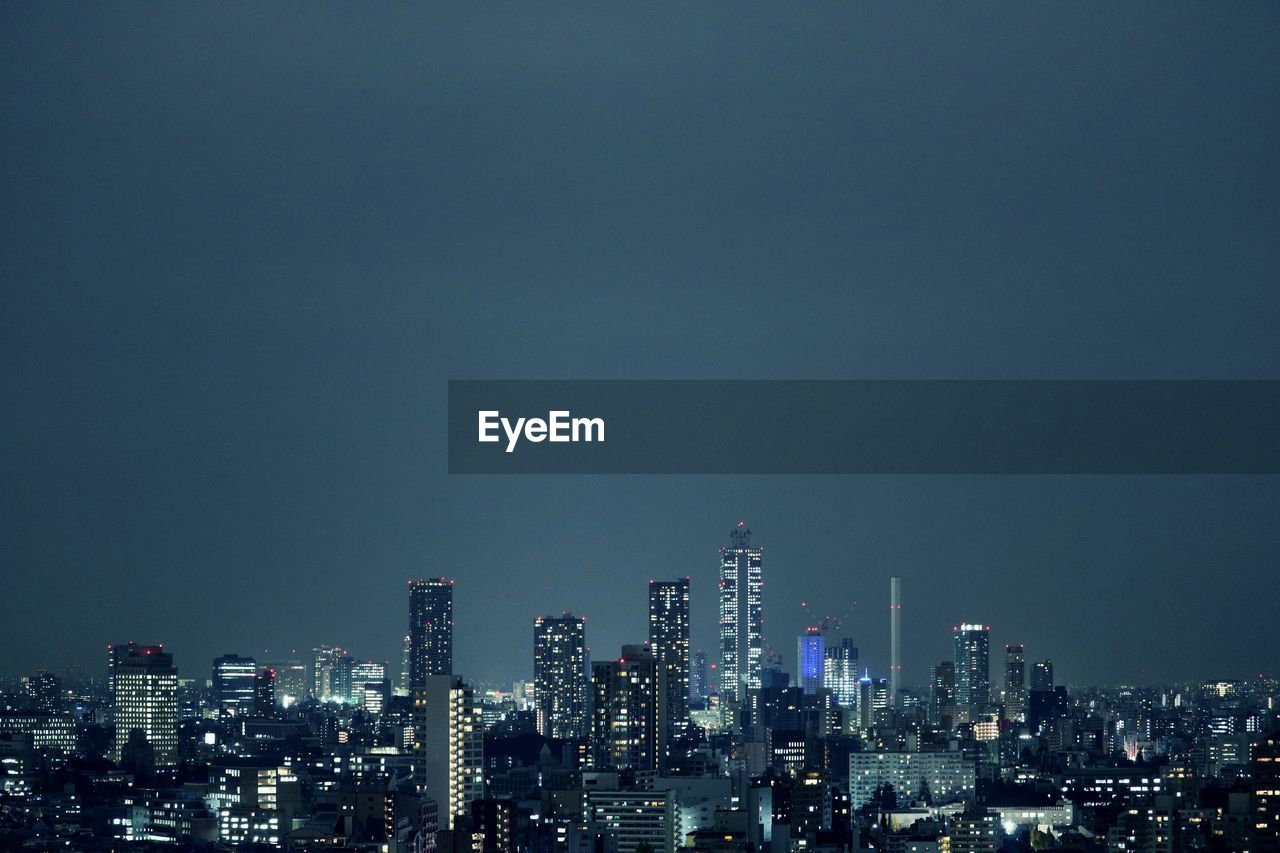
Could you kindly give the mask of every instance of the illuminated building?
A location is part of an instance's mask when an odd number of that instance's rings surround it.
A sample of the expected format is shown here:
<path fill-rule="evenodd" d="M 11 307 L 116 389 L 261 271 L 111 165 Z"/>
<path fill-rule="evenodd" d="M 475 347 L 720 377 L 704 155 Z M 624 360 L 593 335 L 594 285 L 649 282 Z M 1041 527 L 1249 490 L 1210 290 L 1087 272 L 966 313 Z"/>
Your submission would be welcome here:
<path fill-rule="evenodd" d="M 389 682 L 385 679 L 380 680 L 363 682 L 353 689 L 354 693 L 352 703 L 372 714 L 380 714 L 387 700 L 390 691 Z"/>
<path fill-rule="evenodd" d="M 53 713 L 44 711 L 29 712 L 0 710 L 0 735 L 22 734 L 31 736 L 31 746 L 36 750 L 47 749 L 57 749 L 68 755 L 75 754 L 77 747 L 77 733 L 75 719 L 72 714 Z"/>
<path fill-rule="evenodd" d="M 115 731 L 113 758 L 119 761 L 132 732 L 140 731 L 151 748 L 156 765 L 173 764 L 177 748 L 177 674 L 172 655 L 158 645 L 142 646 L 132 642 L 127 644 L 116 644 L 111 647 L 111 677 L 114 699 Z"/>
<path fill-rule="evenodd" d="M 824 686 L 825 642 L 822 632 L 816 627 L 811 626 L 797 641 L 797 675 L 798 684 L 805 694 L 812 695 L 819 688 Z"/>
<path fill-rule="evenodd" d="M 922 779 L 926 782 L 934 802 L 939 804 L 972 796 L 975 788 L 976 767 L 974 762 L 967 761 L 960 752 L 851 752 L 849 756 L 849 786 L 851 807 L 856 810 L 872 800 L 878 787 L 886 783 L 892 785 L 901 803 L 919 795 Z"/>
<path fill-rule="evenodd" d="M 955 628 L 953 634 L 955 655 L 956 705 L 967 711 L 970 719 L 984 710 L 990 701 L 989 626 L 965 623 Z"/>
<path fill-rule="evenodd" d="M 559 617 L 546 616 L 535 619 L 534 636 L 534 700 L 537 731 L 546 738 L 582 740 L 587 736 L 588 695 L 587 652 L 585 641 L 585 618 L 566 613 Z"/>
<path fill-rule="evenodd" d="M 759 687 L 763 654 L 762 567 L 762 548 L 750 546 L 750 532 L 742 521 L 731 533 L 731 546 L 721 549 L 719 620 L 721 652 L 720 691 L 723 699 L 742 700 L 747 689 Z"/>
<path fill-rule="evenodd" d="M 409 581 L 410 597 L 410 688 L 415 689 L 424 684 L 427 676 L 452 674 L 453 580 L 444 578 Z"/>
<path fill-rule="evenodd" d="M 287 708 L 306 698 L 308 694 L 307 688 L 309 668 L 307 664 L 297 658 L 274 660 L 266 665 L 274 671 L 274 694 L 276 705 Z"/>
<path fill-rule="evenodd" d="M 1023 644 L 1009 644 L 1004 647 L 1006 651 L 1005 670 L 1005 688 L 1004 701 L 1006 718 L 1020 722 L 1025 720 L 1027 699 L 1026 682 L 1026 668 Z"/>
<path fill-rule="evenodd" d="M 1033 732 L 1040 732 L 1042 725 L 1053 718 L 1061 711 L 1055 694 L 1054 673 L 1052 661 L 1045 660 L 1033 663 L 1030 673 L 1030 688 L 1027 697 L 1026 721 Z"/>
<path fill-rule="evenodd" d="M 680 822 L 679 811 L 673 791 L 606 791 L 592 790 L 587 793 L 586 809 L 590 819 L 604 826 L 615 835 L 617 843 L 617 853 L 635 853 L 643 846 L 655 853 L 674 853 L 678 845 L 675 834 Z"/>
<path fill-rule="evenodd" d="M 979 742 L 995 741 L 1000 735 L 1000 721 L 998 715 L 992 714 L 978 716 L 973 721 L 973 738 Z"/>
<path fill-rule="evenodd" d="M 279 782 L 294 779 L 292 772 L 286 770 L 284 780 L 277 765 L 265 765 L 251 760 L 221 759 L 210 764 L 207 802 L 209 807 L 218 818 L 219 836 L 224 843 L 277 845 L 283 835 L 278 812 Z"/>
<path fill-rule="evenodd" d="M 995 853 L 1000 847 L 1000 829 L 999 816 L 995 812 L 982 808 L 967 809 L 955 818 L 950 834 L 950 853 Z"/>
<path fill-rule="evenodd" d="M 932 668 L 930 687 L 930 713 L 932 722 L 936 725 L 949 727 L 954 714 L 954 708 L 956 700 L 956 671 L 954 661 L 943 661 Z"/>
<path fill-rule="evenodd" d="M 313 649 L 311 679 L 311 696 L 322 702 L 335 700 L 334 671 L 337 664 L 343 653 L 342 649 L 323 644 Z"/>
<path fill-rule="evenodd" d="M 194 844 L 204 847 L 218 841 L 218 820 L 195 791 L 133 788 L 121 800 L 124 814 L 113 821 L 112 837 L 131 842 L 156 842 L 179 845 L 188 850 Z"/>
<path fill-rule="evenodd" d="M 837 703 L 848 710 L 856 707 L 858 686 L 858 650 L 851 638 L 843 638 L 838 642 L 827 646 L 825 650 L 825 659 L 823 671 L 823 686 L 830 689 Z"/>
<path fill-rule="evenodd" d="M 1053 692 L 1055 685 L 1053 664 L 1051 660 L 1035 661 L 1031 668 L 1030 685 L 1030 690 L 1034 692 Z"/>
<path fill-rule="evenodd" d="M 710 688 L 708 659 L 706 653 L 701 649 L 697 649 L 692 656 L 692 664 L 690 673 L 689 702 L 701 705 L 705 703 L 709 695 Z"/>
<path fill-rule="evenodd" d="M 889 684 L 887 679 L 865 676 L 858 681 L 858 687 L 855 717 L 858 730 L 863 732 L 878 724 L 882 712 L 889 708 Z"/>
<path fill-rule="evenodd" d="M 440 803 L 442 828 L 452 830 L 456 819 L 468 813 L 471 802 L 483 796 L 483 729 L 481 708 L 472 688 L 458 676 L 446 674 L 426 675 L 421 684 L 414 687 L 415 780 L 419 791 Z"/>
<path fill-rule="evenodd" d="M 350 679 L 350 689 L 347 697 L 349 704 L 368 706 L 366 702 L 367 689 L 371 687 L 381 696 L 385 692 L 386 666 L 382 663 L 369 661 L 354 663 L 351 668 Z"/>
<path fill-rule="evenodd" d="M 254 688 L 257 666 L 255 658 L 226 654 L 213 660 L 212 683 L 213 700 L 221 714 L 232 716 L 243 716 L 253 712 L 254 702 Z"/>
<path fill-rule="evenodd" d="M 402 642 L 400 670 L 395 692 L 399 696 L 410 696 L 411 682 L 411 639 L 410 635 L 405 635 Z"/>
<path fill-rule="evenodd" d="M 480 799 L 472 802 L 470 814 L 474 832 L 482 835 L 481 850 L 497 853 L 513 853 L 517 849 L 515 836 L 516 810 L 514 801 L 507 799 Z"/>
<path fill-rule="evenodd" d="M 1252 830 L 1252 850 L 1273 852 L 1280 851 L 1280 735 L 1274 735 L 1265 739 L 1256 746 L 1250 765 L 1251 795 L 1251 807 L 1254 819 Z"/>
<path fill-rule="evenodd" d="M 276 671 L 269 667 L 263 667 L 256 672 L 254 682 L 254 690 L 253 713 L 259 716 L 271 716 L 275 713 L 276 705 L 275 693 Z"/>
<path fill-rule="evenodd" d="M 1143 799 L 1162 792 L 1164 781 L 1159 772 L 1136 767 L 1121 766 L 1117 767 L 1101 767 L 1071 768 L 1064 770 L 1058 778 L 1058 783 L 1064 795 L 1080 806 L 1087 808 L 1102 808 L 1118 799 L 1129 798 Z"/>
<path fill-rule="evenodd" d="M 35 709 L 46 712 L 56 712 L 62 710 L 62 687 L 61 680 L 54 674 L 42 669 L 23 679 L 24 692 L 28 695 Z"/>
<path fill-rule="evenodd" d="M 649 581 L 649 646 L 665 683 L 665 706 L 660 712 L 665 724 L 666 735 L 662 745 L 664 757 L 671 753 L 671 744 L 687 732 L 689 707 L 688 700 L 690 677 L 690 654 L 689 577 L 671 581 Z"/>
<path fill-rule="evenodd" d="M 657 770 L 660 738 L 661 709 L 665 707 L 665 692 L 660 681 L 661 674 L 654 656 L 643 646 L 628 645 L 623 647 L 620 659 L 593 662 L 591 667 L 593 698 L 591 732 L 591 765 L 593 769 L 616 769 Z"/>

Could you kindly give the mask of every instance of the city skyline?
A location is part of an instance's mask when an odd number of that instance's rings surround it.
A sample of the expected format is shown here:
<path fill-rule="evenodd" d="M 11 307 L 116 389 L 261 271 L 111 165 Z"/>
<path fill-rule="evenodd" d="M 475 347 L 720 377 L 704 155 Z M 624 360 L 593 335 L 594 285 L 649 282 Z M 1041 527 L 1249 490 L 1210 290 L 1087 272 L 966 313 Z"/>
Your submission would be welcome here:
<path fill-rule="evenodd" d="M 826 602 L 832 606 L 825 609 L 804 599 L 796 609 L 799 613 L 796 633 L 779 636 L 765 631 L 763 666 L 781 670 L 789 675 L 796 684 L 802 682 L 796 653 L 796 644 L 816 631 L 826 638 L 828 650 L 846 640 L 853 643 L 856 648 L 878 650 L 871 658 L 862 652 L 858 665 L 857 677 L 869 673 L 878 678 L 890 678 L 889 616 L 880 627 L 887 637 L 875 637 L 868 634 L 871 623 L 859 621 L 858 616 L 878 608 L 875 601 L 859 601 L 846 610 L 846 618 L 831 618 L 840 609 L 838 603 Z M 907 585 L 907 637 L 922 631 L 926 642 L 913 645 L 937 645 L 936 638 L 945 635 L 949 637 L 948 647 L 954 651 L 960 648 L 959 637 L 962 632 L 981 630 L 984 636 L 982 653 L 991 693 L 1004 687 L 1007 669 L 1002 656 L 993 665 L 990 646 L 1022 649 L 1025 644 L 1003 635 L 997 624 L 994 630 L 989 619 L 986 623 L 964 624 L 965 620 L 959 619 L 951 626 L 917 626 L 910 617 L 912 589 Z M 651 636 L 655 590 L 682 589 L 682 600 L 688 611 L 690 637 L 709 634 L 705 621 L 715 614 L 706 612 L 719 600 L 719 584 L 712 592 L 713 600 L 699 602 L 697 593 L 687 591 L 690 587 L 697 588 L 692 577 L 670 580 L 649 578 L 637 601 L 629 602 L 619 598 L 619 610 L 648 609 L 649 627 L 640 636 L 633 638 L 624 637 L 622 645 L 649 642 Z M 289 650 L 245 649 L 242 642 L 230 653 L 224 648 L 220 656 L 257 655 L 260 662 L 291 658 L 310 661 L 315 647 L 329 648 L 336 655 L 355 655 L 355 660 L 380 661 L 386 665 L 389 681 L 399 684 L 402 659 L 397 655 L 382 656 L 371 650 L 387 648 L 386 637 L 371 643 L 353 643 L 340 637 L 329 636 L 330 641 L 342 641 L 342 646 L 315 642 L 292 646 Z M 411 623 L 424 609 L 424 594 L 436 595 L 445 618 L 452 614 L 453 598 L 458 578 L 441 577 L 427 580 L 410 580 L 408 606 Z M 1247 678 L 1254 675 L 1273 675 L 1265 670 L 1254 673 L 1231 671 L 1228 665 L 1212 671 L 1167 679 L 1153 678 L 1145 682 L 1132 679 L 1122 679 L 1109 683 L 1059 677 L 1060 682 L 1083 686 L 1115 686 L 1125 684 L 1147 684 L 1191 682 L 1213 678 Z M 433 671 L 449 670 L 453 647 L 458 639 L 484 630 L 483 622 L 457 630 L 454 623 L 431 634 L 431 646 L 442 644 L 444 662 L 433 667 Z M 531 666 L 526 673 L 511 668 L 512 677 L 472 668 L 458 670 L 471 682 L 487 685 L 501 685 L 519 681 L 535 681 L 535 670 Z M 931 678 L 931 671 L 938 658 L 908 662 L 902 688 L 927 689 Z M 572 619 L 584 623 L 587 653 L 592 661 L 610 659 L 614 656 L 608 653 L 602 658 L 599 653 L 600 645 L 609 638 L 622 635 L 616 628 L 607 631 L 602 638 L 593 638 L 587 614 L 579 614 Z M 1058 661 L 1060 672 L 1073 670 L 1071 649 L 1033 648 L 1027 654 L 1027 660 L 1046 658 Z M 83 660 L 61 667 L 44 664 L 17 665 L 11 675 L 25 674 L 42 669 L 60 673 L 68 671 L 72 665 L 87 663 Z M 705 647 L 691 640 L 689 654 L 696 650 L 708 654 L 710 662 L 720 665 L 718 646 Z M 744 520 L 733 526 L 733 534 L 744 539 L 750 535 Z M 769 575 L 767 567 L 763 570 L 761 588 L 777 593 L 779 584 L 768 587 Z M 426 666 L 415 662 L 411 647 L 407 647 L 409 666 Z M 765 594 L 763 605 L 766 617 L 770 611 L 771 599 Z M 821 630 L 812 625 L 815 615 L 823 617 Z M 170 640 L 160 644 L 172 652 L 176 647 Z M 724 549 L 722 545 L 719 566 L 723 574 Z M 881 607 L 893 608 L 885 594 Z M 712 675 L 712 687 L 719 687 L 718 676 Z M 960 689 L 963 693 L 963 670 L 959 670 Z M 530 617 L 539 624 L 549 616 Z M 779 602 L 779 609 L 785 610 L 787 601 Z M 989 692 L 979 705 L 991 700 Z M 920 595 L 928 597 L 929 590 L 921 590 Z M 822 647 L 818 646 L 818 656 L 823 657 Z M 87 672 L 94 674 L 91 662 Z M 998 639 L 986 639 L 991 633 Z M 185 672 L 183 678 L 191 677 L 190 672 Z M 566 618 L 573 615 L 566 610 Z"/>

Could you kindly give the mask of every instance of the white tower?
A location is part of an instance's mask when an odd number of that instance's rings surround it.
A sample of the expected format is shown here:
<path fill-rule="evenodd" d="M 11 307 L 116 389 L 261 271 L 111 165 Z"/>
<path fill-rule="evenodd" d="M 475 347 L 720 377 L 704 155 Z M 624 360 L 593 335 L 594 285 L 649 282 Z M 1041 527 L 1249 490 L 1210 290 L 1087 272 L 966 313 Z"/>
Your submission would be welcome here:
<path fill-rule="evenodd" d="M 889 702 L 891 708 L 896 706 L 900 684 L 901 662 L 901 605 L 900 577 L 891 577 L 891 658 L 890 667 Z"/>

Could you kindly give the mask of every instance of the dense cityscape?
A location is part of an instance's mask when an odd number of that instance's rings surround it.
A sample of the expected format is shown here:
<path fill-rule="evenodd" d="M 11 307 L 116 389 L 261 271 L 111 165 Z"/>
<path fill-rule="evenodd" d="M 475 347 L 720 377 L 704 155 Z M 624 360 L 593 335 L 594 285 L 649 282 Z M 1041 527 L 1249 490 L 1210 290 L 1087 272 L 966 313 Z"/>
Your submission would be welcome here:
<path fill-rule="evenodd" d="M 842 618 L 823 617 L 794 640 L 794 659 L 764 637 L 764 553 L 740 521 L 719 552 L 718 650 L 690 648 L 690 578 L 654 579 L 648 585 L 648 636 L 603 655 L 589 650 L 586 619 L 571 612 L 530 616 L 534 651 L 529 680 L 498 686 L 453 670 L 453 619 L 454 578 L 416 579 L 408 583 L 408 630 L 398 662 L 368 661 L 334 644 L 258 658 L 228 652 L 206 665 L 158 643 L 112 642 L 100 670 L 38 671 L 0 686 L 0 850 L 323 849 L 427 853 L 843 853 L 858 851 L 1280 851 L 1280 682 L 1273 677 L 1203 680 L 1158 686 L 1075 687 L 1056 682 L 1051 649 L 990 648 L 990 627 L 967 614 L 951 628 L 954 656 L 905 681 L 901 653 L 902 581 L 884 578 L 891 628 L 889 669 L 878 674 L 860 663 L 856 637 Z"/>

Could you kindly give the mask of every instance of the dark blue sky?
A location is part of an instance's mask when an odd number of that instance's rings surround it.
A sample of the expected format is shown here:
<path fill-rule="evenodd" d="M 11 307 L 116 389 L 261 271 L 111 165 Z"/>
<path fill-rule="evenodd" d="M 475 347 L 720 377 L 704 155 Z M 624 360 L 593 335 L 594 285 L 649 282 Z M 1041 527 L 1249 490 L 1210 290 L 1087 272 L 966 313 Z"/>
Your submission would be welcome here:
<path fill-rule="evenodd" d="M 1272 478 L 450 477 L 445 473 L 445 381 L 457 378 L 1279 378 L 1280 11 L 1268 4 L 836 4 L 832 5 L 32 4 L 0 4 L 0 558 L 4 673 L 99 659 L 107 641 L 166 642 L 184 674 L 204 675 L 214 654 L 332 643 L 394 662 L 407 621 L 406 578 L 446 573 L 457 581 L 457 669 L 481 680 L 528 676 L 534 615 L 567 609 L 586 613 L 596 655 L 643 637 L 647 578 L 693 575 L 695 643 L 713 648 L 716 550 L 740 516 L 766 545 L 768 634 L 790 662 L 803 597 L 854 608 L 850 629 L 873 670 L 886 664 L 888 576 L 904 576 L 906 682 L 949 653 L 949 626 L 965 619 L 992 624 L 994 644 L 1020 640 L 1072 682 L 1194 678 L 1275 671 L 1280 482 Z"/>

